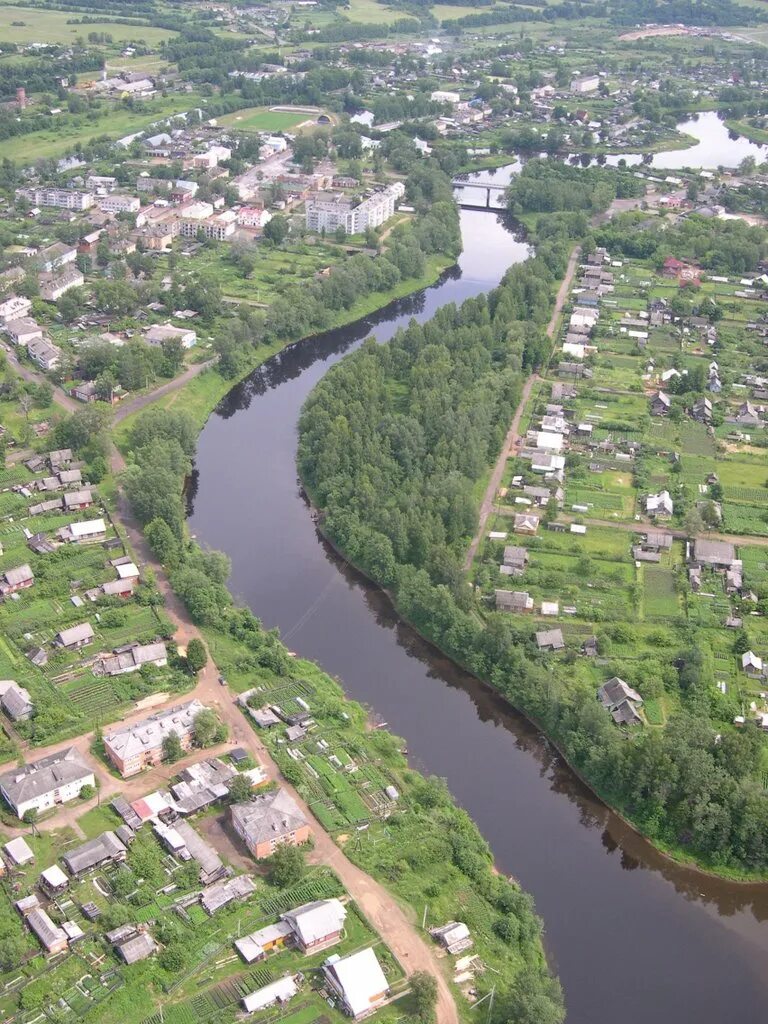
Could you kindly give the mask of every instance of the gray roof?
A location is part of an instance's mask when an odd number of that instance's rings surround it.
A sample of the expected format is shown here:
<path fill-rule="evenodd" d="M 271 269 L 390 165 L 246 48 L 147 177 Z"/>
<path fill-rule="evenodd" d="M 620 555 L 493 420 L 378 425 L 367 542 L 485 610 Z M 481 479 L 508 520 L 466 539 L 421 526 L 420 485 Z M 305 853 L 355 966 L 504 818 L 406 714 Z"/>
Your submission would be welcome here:
<path fill-rule="evenodd" d="M 619 677 L 611 677 L 598 691 L 598 697 L 605 708 L 615 708 L 627 700 L 637 703 L 642 703 L 642 696 Z"/>
<path fill-rule="evenodd" d="M 271 792 L 259 795 L 249 802 L 233 805 L 231 809 L 232 819 L 241 834 L 253 845 L 272 840 L 288 834 L 307 824 L 305 817 L 297 804 L 287 791 L 280 788 Z"/>
<path fill-rule="evenodd" d="M 698 538 L 694 542 L 693 558 L 697 562 L 706 564 L 729 565 L 736 560 L 736 554 L 734 546 L 728 542 Z"/>
<path fill-rule="evenodd" d="M 82 780 L 83 784 L 93 776 L 93 771 L 82 759 L 75 747 L 71 747 L 7 772 L 0 777 L 0 788 L 7 801 L 15 807 L 44 794 L 49 793 L 62 786 L 72 784 Z"/>
<path fill-rule="evenodd" d="M 33 704 L 30 696 L 28 692 L 25 688 L 13 685 L 4 692 L 0 701 L 3 709 L 11 720 L 16 721 L 30 717 L 33 710 Z"/>
<path fill-rule="evenodd" d="M 232 901 L 244 899 L 251 895 L 257 888 L 249 875 L 240 875 L 208 886 L 201 894 L 201 905 L 211 915 Z"/>
<path fill-rule="evenodd" d="M 94 637 L 94 632 L 90 623 L 86 622 L 60 631 L 57 635 L 57 641 L 63 646 L 69 646 L 80 643 L 91 641 Z"/>
<path fill-rule="evenodd" d="M 28 925 L 45 948 L 50 950 L 55 946 L 66 942 L 66 933 L 54 923 L 44 910 L 36 908 L 27 915 L 26 920 Z"/>
<path fill-rule="evenodd" d="M 196 860 L 200 867 L 200 879 L 205 884 L 211 882 L 222 875 L 225 870 L 223 862 L 213 847 L 202 838 L 199 834 L 187 821 L 179 820 L 173 826 L 184 842 L 191 856 Z"/>
<path fill-rule="evenodd" d="M 667 533 L 656 531 L 647 531 L 645 537 L 645 545 L 651 547 L 656 547 L 667 550 L 671 548 L 673 541 L 672 535 Z"/>
<path fill-rule="evenodd" d="M 116 947 L 116 951 L 126 964 L 131 964 L 137 962 L 146 958 L 153 954 L 158 948 L 157 944 L 149 933 L 144 932 L 137 935 Z"/>
<path fill-rule="evenodd" d="M 551 648 L 555 650 L 563 649 L 565 645 L 561 628 L 536 632 L 535 637 L 537 645 L 541 649 Z"/>
<path fill-rule="evenodd" d="M 124 859 L 127 851 L 125 846 L 112 831 L 105 831 L 99 836 L 66 853 L 62 858 L 71 875 L 77 875 L 89 870 L 107 861 Z"/>
<path fill-rule="evenodd" d="M 190 733 L 196 716 L 205 706 L 197 700 L 193 700 L 157 713 L 132 725 L 119 728 L 106 735 L 104 739 L 106 747 L 123 761 L 144 751 L 157 749 L 162 746 L 163 739 L 173 731 L 181 738 Z"/>
<path fill-rule="evenodd" d="M 15 568 L 7 570 L 4 574 L 7 583 L 11 586 L 17 586 L 30 580 L 34 580 L 34 574 L 29 564 L 24 564 Z"/>
<path fill-rule="evenodd" d="M 526 564 L 529 556 L 526 547 L 510 545 L 504 547 L 504 564 L 511 565 Z"/>
<path fill-rule="evenodd" d="M 92 493 L 90 489 L 82 489 L 72 492 L 66 493 L 63 498 L 64 505 L 65 509 L 82 505 L 83 504 L 92 503 L 93 499 Z"/>

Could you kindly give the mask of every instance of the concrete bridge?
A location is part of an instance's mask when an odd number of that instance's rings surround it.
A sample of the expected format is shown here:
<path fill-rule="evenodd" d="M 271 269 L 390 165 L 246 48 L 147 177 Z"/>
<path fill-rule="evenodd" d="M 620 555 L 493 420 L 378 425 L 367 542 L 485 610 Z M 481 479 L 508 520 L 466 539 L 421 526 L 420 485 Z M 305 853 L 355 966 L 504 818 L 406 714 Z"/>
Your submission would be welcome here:
<path fill-rule="evenodd" d="M 452 186 L 456 194 L 456 201 L 461 208 L 480 209 L 486 209 L 496 211 L 504 208 L 502 201 L 508 185 L 468 181 L 460 179 L 453 179 Z M 491 195 L 495 196 L 496 204 L 491 205 Z"/>

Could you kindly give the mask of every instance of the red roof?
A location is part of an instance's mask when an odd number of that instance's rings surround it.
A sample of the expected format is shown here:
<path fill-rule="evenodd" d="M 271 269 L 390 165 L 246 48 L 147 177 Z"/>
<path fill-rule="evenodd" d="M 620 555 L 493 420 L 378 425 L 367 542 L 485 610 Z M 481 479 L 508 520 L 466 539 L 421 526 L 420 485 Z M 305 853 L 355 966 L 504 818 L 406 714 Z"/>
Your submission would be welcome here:
<path fill-rule="evenodd" d="M 673 269 L 677 270 L 682 269 L 685 265 L 684 263 L 672 257 L 667 257 L 665 260 L 663 265 L 665 269 Z"/>

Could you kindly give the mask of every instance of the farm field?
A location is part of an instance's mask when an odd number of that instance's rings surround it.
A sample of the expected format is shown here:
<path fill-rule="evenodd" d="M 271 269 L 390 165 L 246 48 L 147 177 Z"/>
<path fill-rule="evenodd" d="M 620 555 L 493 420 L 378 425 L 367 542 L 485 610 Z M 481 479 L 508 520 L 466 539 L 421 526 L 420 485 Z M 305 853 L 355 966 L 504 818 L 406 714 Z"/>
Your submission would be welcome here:
<path fill-rule="evenodd" d="M 85 24 L 71 24 L 73 15 L 65 11 L 44 10 L 0 4 L 0 40 L 17 44 L 43 43 L 64 44 L 72 43 L 79 37 L 87 37 L 89 32 L 107 33 L 112 36 L 115 43 L 122 44 L 139 41 L 143 41 L 151 47 L 174 36 L 174 32 L 164 29 L 137 23 L 133 25 L 106 20 Z"/>

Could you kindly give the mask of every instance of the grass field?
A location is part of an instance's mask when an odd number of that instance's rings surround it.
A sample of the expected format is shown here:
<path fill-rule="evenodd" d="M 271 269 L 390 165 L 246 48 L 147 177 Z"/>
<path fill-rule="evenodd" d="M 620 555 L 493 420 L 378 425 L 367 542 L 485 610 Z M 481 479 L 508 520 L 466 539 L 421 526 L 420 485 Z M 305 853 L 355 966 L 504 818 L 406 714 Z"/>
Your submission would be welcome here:
<path fill-rule="evenodd" d="M 392 9 L 376 2 L 376 0 L 349 0 L 349 9 L 345 9 L 344 13 L 348 19 L 354 22 L 373 24 L 390 24 L 408 15 L 404 12 Z"/>
<path fill-rule="evenodd" d="M 236 128 L 245 132 L 274 131 L 283 131 L 288 130 L 310 119 L 314 119 L 313 115 L 300 112 L 272 111 L 265 107 L 254 107 L 235 112 L 218 119 L 218 123 L 225 127 Z"/>
<path fill-rule="evenodd" d="M 61 12 L 20 7 L 0 6 L 0 38 L 4 43 L 27 44 L 36 42 L 68 44 L 73 42 L 78 36 L 86 38 L 90 32 L 109 33 L 117 43 L 142 40 L 153 47 L 176 34 L 168 30 L 138 24 L 134 25 L 119 24 L 107 21 L 90 24 L 67 24 L 75 15 L 69 12 Z"/>
<path fill-rule="evenodd" d="M 60 124 L 54 129 L 22 135 L 4 141 L 3 155 L 9 159 L 29 163 L 38 159 L 59 157 L 78 143 L 86 143 L 100 137 L 117 138 L 145 128 L 154 121 L 188 110 L 205 101 L 195 94 L 176 95 L 149 101 L 133 110 L 117 107 L 104 107 L 104 116 L 101 120 L 94 122 L 81 115 L 76 117 L 62 113 Z"/>

